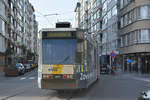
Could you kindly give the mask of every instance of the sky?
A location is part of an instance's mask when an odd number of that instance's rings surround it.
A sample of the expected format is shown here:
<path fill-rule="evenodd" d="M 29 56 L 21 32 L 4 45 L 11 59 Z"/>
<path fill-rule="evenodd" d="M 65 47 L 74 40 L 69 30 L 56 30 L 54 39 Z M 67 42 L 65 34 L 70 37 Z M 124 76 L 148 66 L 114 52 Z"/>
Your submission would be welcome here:
<path fill-rule="evenodd" d="M 53 28 L 55 27 L 55 23 L 59 21 L 68 21 L 74 23 L 74 18 L 75 20 L 74 15 L 75 15 L 74 10 L 76 6 L 77 1 L 80 1 L 78 0 L 29 0 L 34 7 L 35 9 L 36 20 L 38 21 L 39 27 L 39 31 L 42 28 Z M 44 16 L 46 15 L 51 15 L 49 16 Z M 57 15 L 54 14 L 59 14 Z"/>

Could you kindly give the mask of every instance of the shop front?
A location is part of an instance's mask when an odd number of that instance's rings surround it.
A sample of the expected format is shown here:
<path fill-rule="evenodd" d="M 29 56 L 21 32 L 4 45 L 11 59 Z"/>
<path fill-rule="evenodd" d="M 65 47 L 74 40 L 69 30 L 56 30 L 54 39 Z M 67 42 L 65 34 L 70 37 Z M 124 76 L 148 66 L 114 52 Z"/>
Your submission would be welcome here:
<path fill-rule="evenodd" d="M 146 53 L 138 53 L 134 54 L 122 55 L 122 62 L 123 70 L 126 72 L 133 72 L 146 73 L 150 73 L 150 54 Z"/>

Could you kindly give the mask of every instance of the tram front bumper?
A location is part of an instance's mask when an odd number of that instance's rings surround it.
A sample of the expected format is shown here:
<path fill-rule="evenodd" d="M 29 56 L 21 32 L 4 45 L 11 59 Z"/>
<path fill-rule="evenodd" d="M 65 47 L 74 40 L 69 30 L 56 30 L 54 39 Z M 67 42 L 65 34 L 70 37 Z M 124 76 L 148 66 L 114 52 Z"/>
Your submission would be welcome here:
<path fill-rule="evenodd" d="M 76 80 L 58 80 L 52 79 L 50 80 L 46 79 L 42 79 L 41 82 L 41 88 L 44 89 L 51 89 L 55 90 L 68 89 L 78 89 L 79 88 L 78 85 L 78 81 Z"/>

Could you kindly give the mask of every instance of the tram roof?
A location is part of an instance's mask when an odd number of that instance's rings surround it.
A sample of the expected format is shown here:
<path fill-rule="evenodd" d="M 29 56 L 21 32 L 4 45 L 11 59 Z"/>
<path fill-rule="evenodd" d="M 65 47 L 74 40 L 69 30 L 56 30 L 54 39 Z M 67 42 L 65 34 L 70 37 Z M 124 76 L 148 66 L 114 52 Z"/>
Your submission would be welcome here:
<path fill-rule="evenodd" d="M 77 28 L 45 28 L 41 29 L 41 32 L 46 31 L 56 32 L 69 31 L 77 31 Z"/>

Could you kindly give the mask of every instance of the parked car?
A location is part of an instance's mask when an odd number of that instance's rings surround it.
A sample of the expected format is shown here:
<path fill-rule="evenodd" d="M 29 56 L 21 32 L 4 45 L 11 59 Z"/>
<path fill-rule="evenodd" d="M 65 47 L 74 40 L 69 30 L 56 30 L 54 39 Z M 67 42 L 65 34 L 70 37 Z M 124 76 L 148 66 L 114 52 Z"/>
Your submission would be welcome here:
<path fill-rule="evenodd" d="M 27 72 L 31 70 L 31 64 L 27 63 L 28 64 L 24 64 L 25 68 L 25 69 Z"/>
<path fill-rule="evenodd" d="M 18 76 L 19 74 L 18 70 L 16 66 L 16 64 L 9 64 L 11 65 L 6 65 L 5 69 L 4 67 L 4 72 L 5 76 Z"/>
<path fill-rule="evenodd" d="M 138 100 L 150 100 L 150 90 L 144 92 L 142 92 L 138 98 Z"/>
<path fill-rule="evenodd" d="M 22 63 L 17 63 L 16 65 L 17 71 L 18 69 L 19 74 L 24 74 L 25 72 L 25 68 Z"/>
<path fill-rule="evenodd" d="M 32 70 L 33 69 L 35 68 L 34 64 L 32 60 L 28 60 L 27 64 L 30 64 Z"/>

